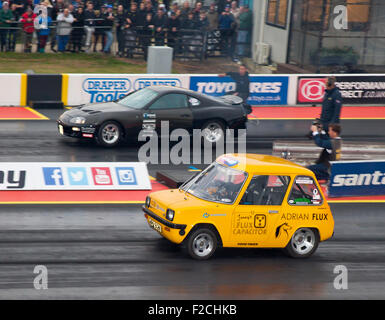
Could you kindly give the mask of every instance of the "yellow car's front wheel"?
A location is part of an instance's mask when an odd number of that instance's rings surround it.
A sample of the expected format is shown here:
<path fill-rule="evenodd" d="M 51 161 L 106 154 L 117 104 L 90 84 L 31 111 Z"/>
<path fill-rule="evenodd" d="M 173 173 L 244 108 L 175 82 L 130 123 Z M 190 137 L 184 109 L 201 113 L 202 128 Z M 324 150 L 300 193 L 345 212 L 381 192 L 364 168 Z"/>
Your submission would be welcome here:
<path fill-rule="evenodd" d="M 214 253 L 218 245 L 218 241 L 216 236 L 214 232 L 207 228 L 199 228 L 191 233 L 188 238 L 187 243 L 187 251 L 190 256 L 195 259 L 200 260 L 205 260 L 210 258 Z"/>

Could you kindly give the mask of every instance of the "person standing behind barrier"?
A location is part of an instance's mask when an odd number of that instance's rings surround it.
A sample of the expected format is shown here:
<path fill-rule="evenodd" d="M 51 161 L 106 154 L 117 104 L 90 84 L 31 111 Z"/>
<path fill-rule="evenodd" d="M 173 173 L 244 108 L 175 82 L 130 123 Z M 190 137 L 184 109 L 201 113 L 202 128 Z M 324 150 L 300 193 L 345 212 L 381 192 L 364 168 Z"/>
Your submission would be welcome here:
<path fill-rule="evenodd" d="M 86 34 L 86 38 L 85 42 L 86 52 L 90 52 L 92 45 L 92 37 L 95 31 L 95 21 L 96 17 L 93 4 L 92 2 L 88 2 L 87 5 L 86 9 L 84 12 L 84 26 Z"/>
<path fill-rule="evenodd" d="M 330 124 L 328 127 L 328 135 L 320 126 L 312 125 L 310 129 L 312 132 L 312 136 L 316 145 L 319 147 L 323 148 L 316 163 L 307 167 L 309 170 L 313 171 L 315 175 L 318 180 L 328 180 L 330 176 L 331 161 L 336 161 L 340 160 L 341 156 L 342 140 L 340 136 L 341 132 L 341 126 L 338 124 Z"/>
<path fill-rule="evenodd" d="M 211 3 L 207 15 L 208 23 L 209 21 L 208 31 L 210 31 L 210 32 L 218 29 L 219 17 L 218 12 L 217 12 L 215 7 L 215 3 Z"/>
<path fill-rule="evenodd" d="M 222 13 L 219 18 L 219 28 L 221 35 L 221 49 L 227 56 L 231 56 L 233 51 L 230 47 L 231 43 L 231 39 L 233 34 L 236 23 L 234 18 L 232 14 L 230 12 L 230 7 L 228 4 L 225 9 Z"/>
<path fill-rule="evenodd" d="M 325 93 L 322 104 L 322 108 L 321 115 L 320 119 L 324 130 L 327 131 L 330 123 L 340 123 L 340 115 L 342 107 L 342 98 L 341 94 L 339 90 L 336 86 L 336 78 L 332 76 L 327 77 L 325 82 L 326 86 Z"/>
<path fill-rule="evenodd" d="M 59 14 L 57 18 L 57 32 L 58 52 L 65 52 L 68 43 L 72 28 L 72 24 L 74 20 L 73 16 L 70 14 L 68 8 L 65 8 L 62 13 Z"/>
<path fill-rule="evenodd" d="M 248 71 L 245 65 L 240 65 L 239 68 L 239 72 L 228 72 L 224 74 L 220 74 L 217 76 L 222 77 L 228 76 L 230 77 L 235 81 L 236 85 L 236 87 L 234 91 L 229 93 L 238 96 L 242 98 L 244 102 L 246 102 L 248 97 L 249 97 L 250 84 L 249 75 Z"/>
<path fill-rule="evenodd" d="M 10 29 L 7 28 L 11 27 L 11 24 L 13 19 L 13 15 L 11 9 L 10 11 L 8 2 L 3 2 L 2 8 L 0 11 L 0 38 L 1 52 L 10 50 L 8 44 L 7 46 L 9 34 Z"/>
<path fill-rule="evenodd" d="M 45 53 L 45 48 L 49 34 L 50 34 L 50 28 L 49 28 L 52 23 L 52 20 L 50 16 L 48 16 L 47 11 L 44 12 L 40 12 L 39 17 L 38 15 L 35 19 L 35 28 L 37 32 L 38 38 L 38 44 L 37 51 L 41 53 Z"/>
<path fill-rule="evenodd" d="M 75 11 L 73 15 L 74 17 L 74 21 L 72 25 L 72 27 L 73 27 L 71 36 L 73 45 L 72 52 L 76 53 L 82 51 L 82 41 L 84 33 L 84 10 L 82 6 L 79 6 Z"/>
<path fill-rule="evenodd" d="M 174 49 L 173 51 L 173 55 L 175 55 L 175 50 L 178 50 L 177 42 L 178 40 L 178 35 L 180 28 L 181 24 L 179 19 L 176 15 L 176 12 L 172 12 L 169 19 L 169 22 L 168 29 L 169 27 L 167 44 Z"/>
<path fill-rule="evenodd" d="M 110 52 L 111 45 L 113 44 L 113 35 L 112 30 L 115 18 L 113 13 L 113 9 L 111 5 L 105 5 L 106 11 L 103 16 L 105 23 L 104 21 L 105 28 L 104 33 L 106 37 L 106 42 L 104 46 L 103 52 L 108 55 Z"/>
<path fill-rule="evenodd" d="M 13 3 L 11 6 L 11 10 L 13 15 L 13 18 L 11 22 L 11 28 L 8 35 L 8 43 L 9 51 L 14 52 L 16 47 L 16 42 L 18 31 L 18 29 L 17 29 L 20 18 L 20 17 L 17 4 Z"/>
<path fill-rule="evenodd" d="M 116 36 L 118 43 L 118 56 L 122 56 L 124 51 L 124 28 L 126 21 L 126 13 L 122 4 L 120 4 L 117 9 L 117 12 L 115 16 L 116 28 Z"/>
<path fill-rule="evenodd" d="M 252 13 L 249 8 L 247 4 L 241 7 L 241 12 L 239 16 L 239 24 L 237 36 L 237 42 L 236 49 L 238 57 L 250 56 L 250 38 L 253 22 L 253 17 Z"/>
<path fill-rule="evenodd" d="M 21 20 L 20 20 L 23 25 L 24 37 L 24 52 L 28 52 L 29 53 L 31 52 L 32 44 L 32 40 L 34 29 L 34 19 L 36 18 L 36 14 L 32 12 L 34 11 L 32 9 L 29 5 L 26 12 L 22 15 Z"/>
<path fill-rule="evenodd" d="M 165 30 L 168 26 L 168 20 L 167 16 L 164 12 L 163 9 L 158 9 L 158 11 L 153 20 L 154 27 L 155 33 L 155 45 L 158 46 L 164 46 L 165 42 Z"/>

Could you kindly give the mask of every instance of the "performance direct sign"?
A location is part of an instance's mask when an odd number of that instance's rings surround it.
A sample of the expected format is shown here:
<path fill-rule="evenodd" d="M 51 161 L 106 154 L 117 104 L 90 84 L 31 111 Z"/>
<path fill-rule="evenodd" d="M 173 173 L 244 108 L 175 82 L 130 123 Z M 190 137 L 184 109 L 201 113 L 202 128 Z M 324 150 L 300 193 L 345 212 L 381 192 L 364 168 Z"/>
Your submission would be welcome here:
<path fill-rule="evenodd" d="M 358 76 L 336 76 L 336 86 L 340 90 L 344 104 L 385 104 L 385 76 L 378 75 L 366 76 L 356 75 Z M 325 83 L 326 77 L 300 77 L 298 81 L 297 102 L 301 104 L 321 103 L 325 92 Z"/>
<path fill-rule="evenodd" d="M 329 190 L 329 197 L 352 196 L 379 195 L 385 195 L 385 161 L 340 161 L 336 162 L 332 162 L 330 183 Z"/>
<path fill-rule="evenodd" d="M 111 190 L 151 190 L 151 185 L 146 164 L 142 162 L 102 163 L 103 162 L 85 163 L 63 162 L 31 163 L 27 162 L 21 163 L 8 163 L 4 162 L 0 164 L 0 190 Z"/>
<path fill-rule="evenodd" d="M 288 77 L 283 76 L 279 77 L 269 76 L 250 76 L 250 95 L 247 102 L 252 105 L 283 105 L 287 104 L 288 82 Z M 190 89 L 202 93 L 215 96 L 222 96 L 234 91 L 236 88 L 236 84 L 233 79 L 229 77 L 207 76 L 190 76 Z"/>

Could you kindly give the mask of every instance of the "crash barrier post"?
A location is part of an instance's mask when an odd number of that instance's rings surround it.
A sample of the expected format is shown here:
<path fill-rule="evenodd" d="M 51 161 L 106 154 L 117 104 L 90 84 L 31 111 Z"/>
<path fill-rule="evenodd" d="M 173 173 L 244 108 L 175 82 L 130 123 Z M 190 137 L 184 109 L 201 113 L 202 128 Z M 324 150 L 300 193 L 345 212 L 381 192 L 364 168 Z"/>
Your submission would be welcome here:
<path fill-rule="evenodd" d="M 313 164 L 323 149 L 315 145 L 314 141 L 303 141 L 277 140 L 273 142 L 273 148 L 272 155 L 285 158 L 292 161 L 305 166 Z M 341 161 L 348 161 L 359 160 L 366 161 L 385 159 L 385 143 L 371 143 L 347 141 L 343 141 L 341 151 Z"/>
<path fill-rule="evenodd" d="M 329 197 L 358 196 L 366 195 L 367 196 L 385 195 L 385 161 L 373 160 L 375 161 L 346 161 L 332 162 L 330 179 L 328 193 Z"/>

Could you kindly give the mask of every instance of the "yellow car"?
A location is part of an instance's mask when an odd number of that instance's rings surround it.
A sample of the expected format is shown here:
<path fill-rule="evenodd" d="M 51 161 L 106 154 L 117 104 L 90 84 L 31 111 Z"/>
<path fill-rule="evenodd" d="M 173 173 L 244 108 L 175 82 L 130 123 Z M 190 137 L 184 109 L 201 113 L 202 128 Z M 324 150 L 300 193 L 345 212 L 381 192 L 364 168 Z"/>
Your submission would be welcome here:
<path fill-rule="evenodd" d="M 308 257 L 314 253 L 319 243 L 332 237 L 334 229 L 334 219 L 320 187 L 314 175 L 310 170 L 286 160 L 268 155 L 244 154 L 228 154 L 220 157 L 203 171 L 186 182 L 179 189 L 165 190 L 152 193 L 147 197 L 143 210 L 150 227 L 172 242 L 185 245 L 188 252 L 195 259 L 203 260 L 211 257 L 218 246 L 227 247 L 262 248 L 283 248 L 290 257 L 301 258 Z"/>

